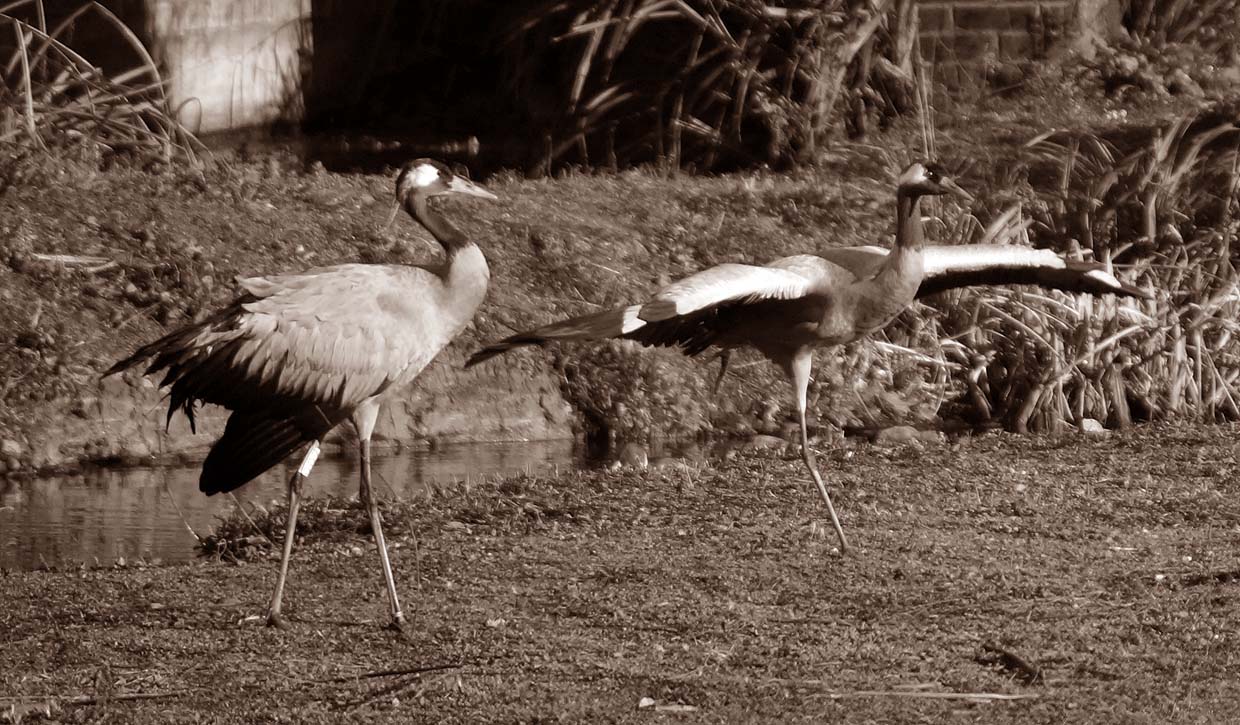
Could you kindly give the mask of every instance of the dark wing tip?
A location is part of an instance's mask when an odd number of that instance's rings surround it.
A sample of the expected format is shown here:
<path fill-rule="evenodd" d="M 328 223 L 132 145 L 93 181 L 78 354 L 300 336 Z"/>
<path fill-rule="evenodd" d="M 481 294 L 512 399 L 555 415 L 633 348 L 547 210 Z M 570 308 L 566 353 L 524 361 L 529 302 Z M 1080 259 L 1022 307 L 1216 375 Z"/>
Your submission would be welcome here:
<path fill-rule="evenodd" d="M 471 354 L 463 367 L 467 369 L 519 347 L 545 344 L 547 338 L 525 333 L 509 337 L 486 346 Z"/>
<path fill-rule="evenodd" d="M 272 418 L 260 413 L 234 412 L 229 418 L 223 434 L 212 447 L 203 464 L 199 484 L 200 491 L 209 496 L 235 490 L 277 464 L 300 446 L 313 439 L 313 435 L 301 430 L 293 418 Z"/>
<path fill-rule="evenodd" d="M 502 353 L 505 350 L 496 345 L 492 345 L 481 349 L 470 355 L 464 364 L 464 368 L 468 369 L 476 365 L 492 358 Z"/>
<path fill-rule="evenodd" d="M 146 355 L 135 354 L 118 361 L 98 376 L 102 379 L 118 374 L 132 367 L 146 359 Z"/>

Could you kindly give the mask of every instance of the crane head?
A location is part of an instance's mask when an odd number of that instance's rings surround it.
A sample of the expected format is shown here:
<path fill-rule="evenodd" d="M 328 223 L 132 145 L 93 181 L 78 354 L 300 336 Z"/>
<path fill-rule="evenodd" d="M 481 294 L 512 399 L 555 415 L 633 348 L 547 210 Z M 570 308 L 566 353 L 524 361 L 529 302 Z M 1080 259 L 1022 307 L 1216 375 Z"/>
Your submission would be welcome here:
<path fill-rule="evenodd" d="M 441 195 L 457 193 L 494 200 L 496 196 L 479 185 L 455 173 L 445 165 L 432 159 L 422 158 L 410 162 L 403 166 L 396 179 L 396 202 L 384 228 L 390 228 L 401 206 L 412 209 L 412 204 L 416 198 L 425 199 Z"/>
<path fill-rule="evenodd" d="M 456 193 L 480 197 L 495 200 L 496 196 L 479 185 L 455 173 L 444 164 L 431 159 L 423 158 L 407 163 L 399 172 L 396 182 L 396 197 L 399 203 L 408 200 L 414 196 L 431 197 Z"/>
<path fill-rule="evenodd" d="M 914 196 L 954 194 L 970 202 L 973 197 L 948 176 L 942 166 L 935 162 L 915 162 L 905 169 L 898 181 L 898 194 Z"/>

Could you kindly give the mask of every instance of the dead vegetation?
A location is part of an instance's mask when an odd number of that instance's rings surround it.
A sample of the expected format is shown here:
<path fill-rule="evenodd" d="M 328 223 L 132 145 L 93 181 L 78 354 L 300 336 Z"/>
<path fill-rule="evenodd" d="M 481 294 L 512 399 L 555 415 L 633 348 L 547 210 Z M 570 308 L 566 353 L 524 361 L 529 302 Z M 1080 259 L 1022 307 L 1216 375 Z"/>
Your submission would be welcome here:
<path fill-rule="evenodd" d="M 179 124 L 165 94 L 165 82 L 155 62 L 137 35 L 110 10 L 98 2 L 84 2 L 68 13 L 60 6 L 51 26 L 43 0 L 17 0 L 0 9 L 0 53 L 8 52 L 3 65 L 3 95 L 0 99 L 0 147 L 9 152 L 1 155 L 0 188 L 23 181 L 22 174 L 32 152 L 55 150 L 108 164 L 120 159 L 149 169 L 174 163 L 195 164 L 202 145 Z M 106 73 L 98 62 L 80 55 L 66 38 L 72 37 L 77 24 L 92 20 L 135 60 L 134 66 Z"/>
<path fill-rule="evenodd" d="M 765 163 L 780 166 L 813 161 L 825 147 L 838 121 L 846 115 L 854 131 L 861 133 L 869 108 L 877 108 L 884 123 L 915 106 L 914 42 L 916 32 L 914 4 L 906 0 L 885 0 L 865 6 L 840 0 L 814 4 L 776 2 L 649 0 L 621 3 L 606 0 L 528 3 L 505 32 L 511 58 L 507 83 L 514 95 L 546 67 L 548 54 L 559 51 L 572 63 L 571 80 L 554 88 L 556 131 L 548 133 L 542 167 L 544 171 L 567 162 L 614 167 L 656 162 L 674 170 L 683 166 L 703 170 Z"/>

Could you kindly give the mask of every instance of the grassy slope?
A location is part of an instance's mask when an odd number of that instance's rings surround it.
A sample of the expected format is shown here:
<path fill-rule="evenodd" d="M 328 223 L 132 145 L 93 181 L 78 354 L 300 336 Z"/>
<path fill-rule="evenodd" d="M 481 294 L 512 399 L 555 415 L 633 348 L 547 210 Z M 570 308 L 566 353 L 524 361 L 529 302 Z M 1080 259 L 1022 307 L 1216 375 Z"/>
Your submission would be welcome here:
<path fill-rule="evenodd" d="M 641 697 L 699 708 L 676 721 L 861 722 L 1109 723 L 1231 721 L 1240 698 L 1237 537 L 1240 531 L 1232 427 L 1147 428 L 1107 437 L 982 436 L 951 448 L 838 450 L 829 457 L 840 508 L 858 551 L 841 559 L 799 461 L 747 456 L 697 472 L 578 475 L 494 483 L 389 510 L 399 585 L 412 618 L 407 642 L 379 629 L 386 607 L 374 553 L 354 537 L 335 543 L 312 534 L 296 555 L 287 604 L 294 626 L 288 633 L 264 629 L 257 621 L 274 576 L 275 563 L 8 575 L 0 618 L 0 694 L 0 708 L 80 695 L 105 699 L 68 710 L 77 717 L 131 721 L 316 722 L 646 721 L 674 717 L 636 709 Z M 984 661 L 986 643 L 999 644 L 1042 670 L 1043 682 L 1025 685 L 1016 671 Z M 1028 697 L 1013 703 L 901 697 L 896 692 L 1003 693 Z M 106 701 L 109 694 L 166 694 L 147 701 Z M 420 675 L 381 672 L 435 666 L 448 668 Z"/>
<path fill-rule="evenodd" d="M 189 174 L 158 176 L 120 169 L 101 173 L 69 163 L 48 163 L 27 173 L 28 180 L 0 197 L 4 222 L 0 247 L 0 437 L 38 435 L 39 420 L 70 413 L 95 391 L 95 375 L 132 348 L 229 299 L 233 275 L 280 272 L 345 261 L 433 262 L 439 249 L 417 226 L 402 217 L 390 231 L 381 228 L 391 204 L 390 178 L 300 173 L 282 168 L 293 160 L 278 155 L 264 162 L 234 162 L 208 173 L 205 188 Z M 846 184 L 841 164 L 793 177 L 754 173 L 727 177 L 663 179 L 645 171 L 604 177 L 573 174 L 550 181 L 491 180 L 501 202 L 449 201 L 447 213 L 484 246 L 493 269 L 492 291 L 474 326 L 453 346 L 452 360 L 483 341 L 539 322 L 633 299 L 669 279 L 724 260 L 766 260 L 827 245 L 883 241 L 889 232 L 890 190 L 880 163 L 870 161 L 867 173 Z M 95 255 L 118 265 L 98 272 L 37 261 L 31 254 Z M 512 359 L 526 365 L 537 359 L 527 353 Z M 667 354 L 685 372 L 693 367 Z"/>
<path fill-rule="evenodd" d="M 390 178 L 301 172 L 299 160 L 276 152 L 241 159 L 227 152 L 205 178 L 186 172 L 152 175 L 119 167 L 100 173 L 94 163 L 40 162 L 37 156 L 0 169 L 12 184 L 0 197 L 0 396 L 0 437 L 38 437 L 40 420 L 70 414 L 95 393 L 95 374 L 138 345 L 229 299 L 233 275 L 288 271 L 344 261 L 426 262 L 438 259 L 438 247 L 407 218 L 386 230 L 381 226 L 392 204 Z M 482 341 L 553 319 L 638 299 L 664 282 L 722 261 L 762 261 L 836 245 L 888 243 L 891 234 L 892 178 L 922 143 L 911 118 L 869 144 L 842 144 L 816 168 L 791 174 L 748 172 L 715 177 L 662 177 L 648 170 L 596 176 L 571 173 L 542 182 L 503 177 L 488 182 L 502 197 L 499 202 L 449 201 L 448 212 L 484 246 L 493 268 L 493 287 L 474 324 L 449 351 L 452 362 Z M 503 364 L 577 363 L 586 371 L 569 393 L 617 423 L 616 402 L 627 406 L 621 433 L 694 433 L 746 414 L 779 383 L 768 365 L 740 365 L 718 406 L 707 391 L 714 372 L 667 352 L 642 354 L 575 348 L 566 358 L 537 352 L 511 355 Z M 945 102 L 937 117 L 939 156 L 965 171 L 962 181 L 982 199 L 973 209 L 984 226 L 1019 193 L 1014 148 L 1044 128 L 1104 123 L 1109 107 L 1054 87 L 1001 101 L 989 97 L 956 105 Z M 890 384 L 908 358 L 833 371 L 830 355 L 821 354 L 819 371 L 820 412 L 835 414 L 835 422 L 870 423 L 907 418 L 915 393 Z M 93 255 L 118 262 L 117 268 L 92 273 L 31 260 L 31 253 Z M 877 375 L 892 398 L 859 404 L 856 393 L 840 382 Z M 1177 108 L 1153 104 L 1130 109 L 1129 122 L 1138 126 L 1175 115 Z M 932 237 L 949 234 L 941 225 L 931 224 Z"/>

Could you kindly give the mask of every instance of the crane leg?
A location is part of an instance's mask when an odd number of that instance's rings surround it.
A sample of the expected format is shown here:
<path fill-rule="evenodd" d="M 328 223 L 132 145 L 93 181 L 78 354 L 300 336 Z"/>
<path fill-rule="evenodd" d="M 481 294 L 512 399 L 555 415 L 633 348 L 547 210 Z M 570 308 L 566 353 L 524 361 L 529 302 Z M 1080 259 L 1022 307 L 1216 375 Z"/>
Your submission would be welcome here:
<path fill-rule="evenodd" d="M 295 536 L 296 520 L 299 508 L 303 484 L 318 457 L 320 446 L 319 441 L 314 441 L 307 449 L 301 464 L 291 477 L 288 486 L 288 510 L 282 557 L 277 581 L 267 616 L 267 625 L 284 629 L 288 626 L 281 614 L 282 599 Z"/>
<path fill-rule="evenodd" d="M 729 349 L 724 349 L 719 353 L 720 367 L 719 372 L 715 380 L 711 394 L 717 396 L 723 380 L 726 374 L 730 360 L 731 352 Z"/>
<path fill-rule="evenodd" d="M 829 512 L 831 520 L 839 539 L 841 553 L 848 552 L 848 544 L 843 530 L 809 444 L 806 416 L 808 386 L 812 364 L 812 352 L 807 351 L 797 355 L 791 363 L 790 370 L 796 390 L 801 436 L 801 444 L 803 459 Z"/>
<path fill-rule="evenodd" d="M 403 627 L 405 620 L 400 604 L 382 529 L 378 502 L 371 489 L 371 471 L 370 438 L 366 437 L 361 439 L 360 446 L 361 470 L 360 499 L 368 507 L 372 528 L 380 558 L 390 603 L 392 619 L 391 627 L 399 632 Z"/>

